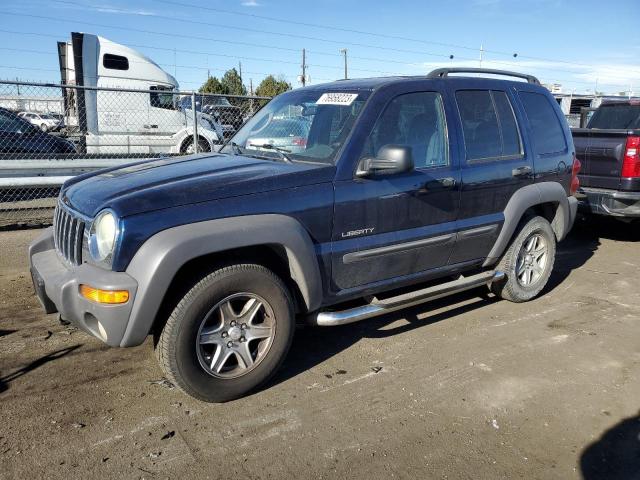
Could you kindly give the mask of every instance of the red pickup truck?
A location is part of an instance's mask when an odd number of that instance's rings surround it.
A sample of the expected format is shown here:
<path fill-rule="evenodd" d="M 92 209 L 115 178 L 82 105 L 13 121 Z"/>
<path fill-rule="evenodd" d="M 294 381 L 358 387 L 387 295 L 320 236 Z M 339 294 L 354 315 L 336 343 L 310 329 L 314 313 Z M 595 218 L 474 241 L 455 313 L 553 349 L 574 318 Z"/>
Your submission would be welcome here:
<path fill-rule="evenodd" d="M 577 155 L 582 165 L 579 176 L 580 184 L 578 194 L 581 210 L 595 214 L 612 216 L 625 221 L 640 219 L 640 100 L 628 100 L 603 103 L 594 113 L 586 128 L 571 130 Z"/>

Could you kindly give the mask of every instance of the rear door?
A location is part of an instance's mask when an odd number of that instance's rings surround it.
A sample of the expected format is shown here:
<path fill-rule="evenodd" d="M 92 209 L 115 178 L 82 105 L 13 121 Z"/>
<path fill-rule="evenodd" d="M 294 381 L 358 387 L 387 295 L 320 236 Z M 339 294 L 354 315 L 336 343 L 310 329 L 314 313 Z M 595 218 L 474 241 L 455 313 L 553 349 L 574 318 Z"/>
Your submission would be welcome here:
<path fill-rule="evenodd" d="M 463 158 L 460 213 L 458 221 L 458 241 L 449 261 L 451 264 L 484 259 L 494 244 L 504 218 L 503 212 L 511 196 L 519 189 L 533 182 L 534 165 L 532 155 L 524 146 L 522 131 L 517 122 L 512 91 L 501 82 L 491 89 L 466 88 L 464 82 L 457 82 L 453 92 L 458 111 L 457 117 L 464 140 L 461 156 Z"/>
<path fill-rule="evenodd" d="M 460 177 L 456 154 L 451 155 L 446 118 L 450 112 L 445 113 L 444 96 L 442 92 L 425 88 L 425 91 L 395 92 L 367 135 L 362 153 L 357 159 L 373 156 L 386 144 L 411 146 L 415 169 L 406 172 L 365 178 L 354 177 L 335 183 L 335 208 L 332 254 L 333 290 L 339 291 L 393 279 L 400 279 L 446 265 L 455 241 L 455 221 L 458 214 Z"/>

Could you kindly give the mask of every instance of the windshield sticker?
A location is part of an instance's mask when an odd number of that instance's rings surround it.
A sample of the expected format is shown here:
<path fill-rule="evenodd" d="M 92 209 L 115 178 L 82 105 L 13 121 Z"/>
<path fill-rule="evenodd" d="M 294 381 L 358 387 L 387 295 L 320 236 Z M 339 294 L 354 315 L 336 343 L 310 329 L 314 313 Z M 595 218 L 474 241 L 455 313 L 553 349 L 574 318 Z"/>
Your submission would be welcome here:
<path fill-rule="evenodd" d="M 316 103 L 318 105 L 342 105 L 347 106 L 351 105 L 356 98 L 357 98 L 358 94 L 354 93 L 344 93 L 337 92 L 333 93 L 323 93 Z"/>

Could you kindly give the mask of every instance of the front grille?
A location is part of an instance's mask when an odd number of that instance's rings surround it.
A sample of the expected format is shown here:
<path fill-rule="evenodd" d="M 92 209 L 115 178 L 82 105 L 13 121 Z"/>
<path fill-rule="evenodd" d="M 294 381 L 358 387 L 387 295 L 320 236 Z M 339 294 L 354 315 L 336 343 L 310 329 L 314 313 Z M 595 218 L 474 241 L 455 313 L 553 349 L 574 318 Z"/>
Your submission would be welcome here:
<path fill-rule="evenodd" d="M 53 226 L 54 226 L 54 241 L 56 249 L 64 259 L 73 265 L 80 265 L 82 262 L 82 248 L 85 225 L 84 221 L 67 210 L 63 205 L 59 203 L 55 211 Z"/>

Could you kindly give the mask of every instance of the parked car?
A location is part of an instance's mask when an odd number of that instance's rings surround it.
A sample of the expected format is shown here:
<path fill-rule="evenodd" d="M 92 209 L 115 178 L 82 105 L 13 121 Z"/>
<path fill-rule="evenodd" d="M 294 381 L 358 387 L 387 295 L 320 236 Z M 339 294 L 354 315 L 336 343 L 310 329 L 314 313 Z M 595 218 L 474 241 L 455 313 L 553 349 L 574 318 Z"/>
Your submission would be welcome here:
<path fill-rule="evenodd" d="M 127 347 L 141 344 L 149 334 L 154 335 L 157 358 L 168 379 L 190 395 L 205 401 L 226 401 L 248 393 L 269 379 L 281 364 L 293 339 L 295 319 L 322 326 L 342 325 L 380 315 L 468 289 L 488 285 L 497 296 L 517 303 L 535 298 L 546 285 L 553 268 L 557 242 L 563 239 L 572 227 L 576 212 L 577 163 L 568 125 L 552 95 L 532 76 L 500 71 L 473 69 L 440 69 L 427 76 L 347 80 L 297 89 L 277 96 L 244 125 L 219 153 L 188 158 L 162 158 L 109 169 L 68 180 L 61 190 L 53 226 L 31 244 L 29 254 L 35 290 L 47 313 L 55 313 L 111 346 Z M 247 141 L 291 110 L 310 114 L 305 150 L 287 153 L 261 145 L 253 147 Z M 528 82 L 450 75 L 465 72 L 513 75 Z"/>
<path fill-rule="evenodd" d="M 268 149 L 276 147 L 287 153 L 300 153 L 306 148 L 306 144 L 310 128 L 310 122 L 304 117 L 294 117 L 290 118 L 275 119 L 265 124 L 264 128 L 254 131 L 251 136 L 247 139 L 245 146 L 249 148 L 255 147 L 260 149 L 264 149 L 261 145 L 269 145 Z"/>
<path fill-rule="evenodd" d="M 63 120 L 54 116 L 54 115 L 46 113 L 28 112 L 19 112 L 19 116 L 33 125 L 39 128 L 44 132 L 53 131 L 61 129 L 64 124 Z"/>
<path fill-rule="evenodd" d="M 640 100 L 630 100 L 603 103 L 595 112 L 585 128 L 572 130 L 577 155 L 581 162 L 580 184 L 579 195 L 581 210 L 590 213 L 610 216 L 626 221 L 640 218 Z"/>
<path fill-rule="evenodd" d="M 70 142 L 62 138 L 54 136 L 44 132 L 40 129 L 9 110 L 0 107 L 0 154 L 67 154 L 76 152 L 74 145 Z"/>
<path fill-rule="evenodd" d="M 196 106 L 196 110 L 206 115 L 220 125 L 225 139 L 227 139 L 235 133 L 240 127 L 244 121 L 242 108 L 232 105 L 226 97 L 218 95 L 212 95 L 200 94 L 195 96 Z M 186 111 L 192 110 L 192 98 L 189 96 L 185 96 L 180 101 L 181 108 Z"/>

